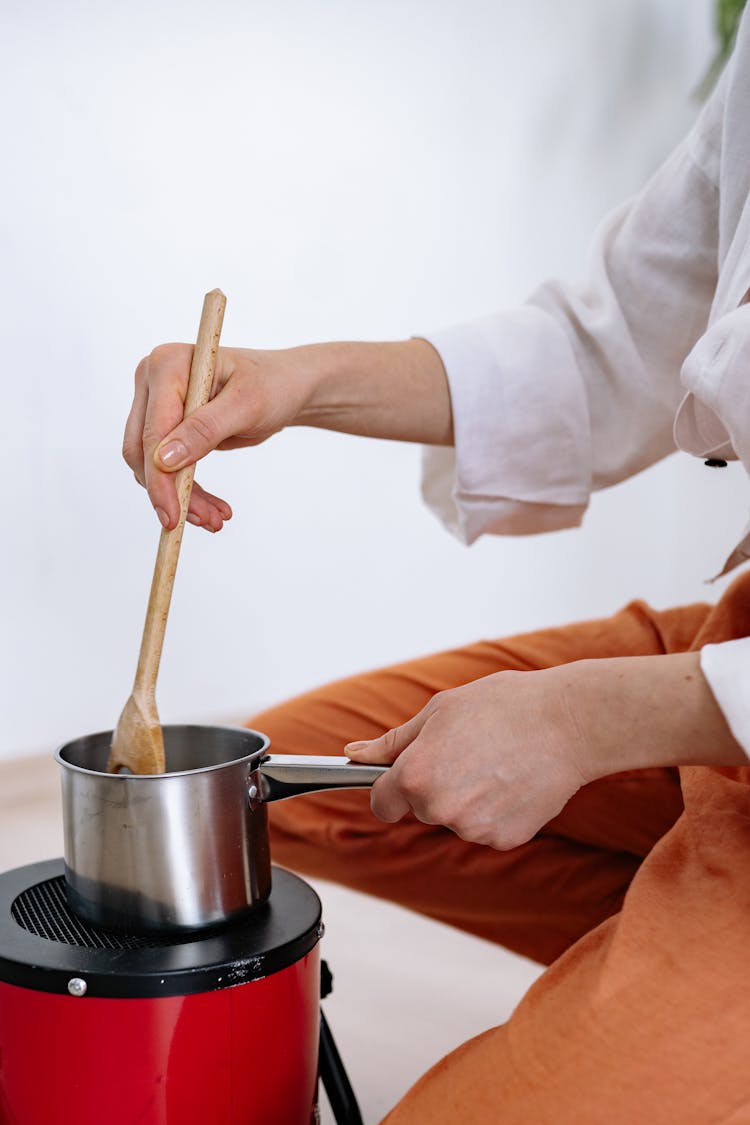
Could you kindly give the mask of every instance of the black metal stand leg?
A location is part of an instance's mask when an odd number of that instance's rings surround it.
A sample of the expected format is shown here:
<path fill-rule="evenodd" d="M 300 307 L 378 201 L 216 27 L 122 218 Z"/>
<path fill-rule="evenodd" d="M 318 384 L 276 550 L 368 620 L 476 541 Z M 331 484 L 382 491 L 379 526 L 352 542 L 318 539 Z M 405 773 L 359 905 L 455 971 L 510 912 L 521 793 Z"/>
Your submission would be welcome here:
<path fill-rule="evenodd" d="M 324 1013 L 321 1009 L 320 1018 L 319 1064 L 319 1073 L 337 1125 L 364 1125 L 354 1092 Z M 328 995 L 332 988 L 332 977 L 326 962 L 321 963 L 322 986 L 321 991 L 323 996 Z"/>
<path fill-rule="evenodd" d="M 363 1125 L 361 1114 L 352 1088 L 325 1016 L 321 1010 L 320 1027 L 319 1072 L 337 1125 Z"/>

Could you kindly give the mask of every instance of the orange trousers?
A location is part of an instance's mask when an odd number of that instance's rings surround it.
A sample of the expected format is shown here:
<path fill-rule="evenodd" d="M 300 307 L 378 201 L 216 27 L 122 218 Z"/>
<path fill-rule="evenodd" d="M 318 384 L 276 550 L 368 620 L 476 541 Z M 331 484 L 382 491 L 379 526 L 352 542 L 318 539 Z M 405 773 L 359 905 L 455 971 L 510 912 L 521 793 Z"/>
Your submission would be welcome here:
<path fill-rule="evenodd" d="M 409 818 L 391 826 L 373 818 L 365 791 L 314 795 L 270 806 L 274 860 L 284 865 L 382 897 L 497 942 L 549 966 L 505 1024 L 480 1034 L 436 1064 L 386 1117 L 387 1125 L 452 1125 L 459 1120 L 481 1125 L 732 1125 L 750 1122 L 750 766 L 727 768 L 648 769 L 619 774 L 588 785 L 529 843 L 505 853 L 464 842 L 446 829 Z M 681 652 L 750 633 L 750 573 L 737 579 L 715 607 L 700 604 L 657 612 L 637 601 L 612 617 L 445 652 L 335 683 L 253 717 L 249 725 L 270 734 L 275 751 L 339 755 L 346 741 L 376 736 L 419 711 L 433 693 L 503 669 L 531 670 L 586 658 Z"/>

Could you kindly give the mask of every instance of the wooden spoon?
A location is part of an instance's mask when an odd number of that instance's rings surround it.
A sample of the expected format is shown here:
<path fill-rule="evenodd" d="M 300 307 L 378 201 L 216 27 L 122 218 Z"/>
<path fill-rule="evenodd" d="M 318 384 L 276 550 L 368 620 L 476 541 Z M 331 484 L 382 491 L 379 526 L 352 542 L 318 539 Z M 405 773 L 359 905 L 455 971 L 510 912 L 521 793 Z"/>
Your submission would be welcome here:
<path fill-rule="evenodd" d="M 163 735 L 155 700 L 155 689 L 174 580 L 195 469 L 192 465 L 176 472 L 176 485 L 180 506 L 179 522 L 172 531 L 162 530 L 156 559 L 133 690 L 125 705 L 114 732 L 107 768 L 111 774 L 127 767 L 134 774 L 156 774 L 165 772 L 165 757 Z M 213 380 L 226 299 L 218 288 L 206 294 L 189 379 L 184 410 L 184 418 L 208 401 Z"/>

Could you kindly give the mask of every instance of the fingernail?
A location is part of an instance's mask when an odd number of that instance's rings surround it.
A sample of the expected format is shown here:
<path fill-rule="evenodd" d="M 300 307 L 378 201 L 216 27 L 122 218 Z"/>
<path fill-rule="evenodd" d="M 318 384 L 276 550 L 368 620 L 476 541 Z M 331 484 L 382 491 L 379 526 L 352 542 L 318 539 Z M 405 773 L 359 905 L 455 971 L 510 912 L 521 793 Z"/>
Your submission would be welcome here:
<path fill-rule="evenodd" d="M 186 520 L 193 525 L 197 526 L 201 526 L 201 519 L 196 515 L 190 512 L 188 512 L 186 516 Z"/>
<path fill-rule="evenodd" d="M 161 508 L 157 507 L 155 510 L 158 518 L 164 528 L 167 528 L 169 523 L 169 518 L 167 513 Z"/>
<path fill-rule="evenodd" d="M 345 747 L 346 752 L 356 752 L 365 748 L 370 745 L 371 740 L 363 740 L 349 743 Z"/>
<path fill-rule="evenodd" d="M 167 443 L 158 450 L 158 457 L 162 464 L 170 468 L 178 467 L 188 456 L 187 447 L 180 440 L 175 440 Z"/>

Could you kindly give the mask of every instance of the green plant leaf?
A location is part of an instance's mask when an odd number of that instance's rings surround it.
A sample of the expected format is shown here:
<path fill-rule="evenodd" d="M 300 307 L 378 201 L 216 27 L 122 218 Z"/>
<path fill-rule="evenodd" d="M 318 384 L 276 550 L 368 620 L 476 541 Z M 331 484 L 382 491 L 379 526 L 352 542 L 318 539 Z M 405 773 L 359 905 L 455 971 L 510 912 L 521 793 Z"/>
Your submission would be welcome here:
<path fill-rule="evenodd" d="M 696 92 L 697 96 L 703 99 L 708 96 L 719 77 L 734 47 L 738 26 L 747 0 L 716 0 L 715 19 L 715 28 L 718 41 L 718 51 L 709 67 Z"/>

